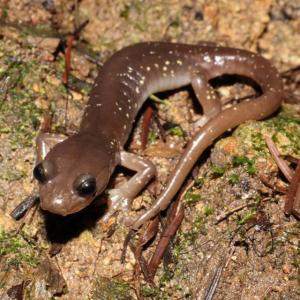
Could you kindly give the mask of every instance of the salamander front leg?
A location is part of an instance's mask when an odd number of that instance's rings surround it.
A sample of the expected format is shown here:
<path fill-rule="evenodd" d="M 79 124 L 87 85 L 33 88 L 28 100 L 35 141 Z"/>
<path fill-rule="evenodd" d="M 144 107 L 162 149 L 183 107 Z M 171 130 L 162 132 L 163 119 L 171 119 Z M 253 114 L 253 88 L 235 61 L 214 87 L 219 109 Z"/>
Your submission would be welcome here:
<path fill-rule="evenodd" d="M 114 189 L 108 191 L 110 203 L 110 207 L 109 210 L 102 219 L 105 223 L 116 211 L 123 210 L 128 210 L 130 206 L 132 201 L 156 174 L 156 169 L 152 162 L 148 160 L 142 159 L 136 155 L 121 150 L 120 157 L 120 165 L 137 172 L 131 179 L 118 188 Z"/>
<path fill-rule="evenodd" d="M 51 149 L 58 143 L 62 142 L 67 137 L 65 136 L 56 134 L 46 133 L 41 133 L 37 136 L 36 141 L 36 160 L 35 164 L 37 164 L 42 161 L 50 150 Z M 29 210 L 36 204 L 39 202 L 39 194 L 35 191 L 25 199 L 12 211 L 10 215 L 16 220 L 19 220 L 24 217 Z"/>
<path fill-rule="evenodd" d="M 208 82 L 208 78 L 205 74 L 205 71 L 201 70 L 201 73 L 198 69 L 192 73 L 191 78 L 191 84 L 197 98 L 202 107 L 203 111 L 203 116 L 197 121 L 197 125 L 202 126 L 210 119 L 216 116 L 221 110 L 221 103 L 215 91 L 212 86 Z"/>
<path fill-rule="evenodd" d="M 37 136 L 36 141 L 36 155 L 37 155 L 36 159 L 36 163 L 38 163 L 43 160 L 49 151 L 57 144 L 63 141 L 67 138 L 67 136 L 59 134 L 47 133 L 41 133 Z"/>

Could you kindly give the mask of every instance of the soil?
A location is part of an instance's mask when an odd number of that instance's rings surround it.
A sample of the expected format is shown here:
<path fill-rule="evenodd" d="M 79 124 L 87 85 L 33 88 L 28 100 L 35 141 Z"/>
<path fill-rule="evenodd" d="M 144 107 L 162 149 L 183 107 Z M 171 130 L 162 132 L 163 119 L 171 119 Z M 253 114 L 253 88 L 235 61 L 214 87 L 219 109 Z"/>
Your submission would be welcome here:
<path fill-rule="evenodd" d="M 98 0 L 67 1 L 57 0 L 38 1 L 20 0 L 0 1 L 0 270 L 0 299 L 212 299 L 206 296 L 209 288 L 217 281 L 213 299 L 300 299 L 300 223 L 293 216 L 285 217 L 283 210 L 288 182 L 279 171 L 264 142 L 265 133 L 272 136 L 281 154 L 300 158 L 300 102 L 293 101 L 291 94 L 299 95 L 299 72 L 292 84 L 285 83 L 290 92 L 282 108 L 266 121 L 245 123 L 221 138 L 199 158 L 191 186 L 182 199 L 185 209 L 185 217 L 151 285 L 141 276 L 134 276 L 136 260 L 129 248 L 123 264 L 120 260 L 128 228 L 120 221 L 126 213 L 121 212 L 105 224 L 101 221 L 105 208 L 106 194 L 80 213 L 67 217 L 54 216 L 37 208 L 31 209 L 21 221 L 14 221 L 9 214 L 23 200 L 37 188 L 37 183 L 31 178 L 35 160 L 35 139 L 41 128 L 69 135 L 76 132 L 97 71 L 109 56 L 122 47 L 141 41 L 162 41 L 196 43 L 204 40 L 226 46 L 242 48 L 257 52 L 272 61 L 281 73 L 300 65 L 300 0 L 187 1 L 159 0 L 152 1 Z M 140 139 L 142 112 L 138 118 L 128 145 L 129 150 L 149 159 L 158 167 L 158 177 L 134 202 L 130 215 L 134 215 L 143 208 L 150 207 L 152 199 L 160 193 L 187 142 L 195 132 L 201 112 L 189 87 L 158 96 L 165 102 L 149 100 L 156 109 L 158 118 L 166 132 L 166 141 L 163 140 L 157 124 L 152 122 L 146 150 L 142 150 Z M 88 19 L 87 24 L 79 34 L 72 50 L 68 93 L 63 82 L 65 55 L 57 51 L 63 40 Z M 237 98 L 251 94 L 251 88 L 236 84 L 231 87 L 219 87 L 217 93 L 223 98 Z M 149 261 L 160 238 L 161 226 L 158 234 L 144 247 L 143 256 Z M 125 181 L 129 174 L 121 168 L 114 175 L 111 187 Z M 53 122 L 45 124 L 50 115 Z M 66 124 L 66 104 L 68 100 Z"/>

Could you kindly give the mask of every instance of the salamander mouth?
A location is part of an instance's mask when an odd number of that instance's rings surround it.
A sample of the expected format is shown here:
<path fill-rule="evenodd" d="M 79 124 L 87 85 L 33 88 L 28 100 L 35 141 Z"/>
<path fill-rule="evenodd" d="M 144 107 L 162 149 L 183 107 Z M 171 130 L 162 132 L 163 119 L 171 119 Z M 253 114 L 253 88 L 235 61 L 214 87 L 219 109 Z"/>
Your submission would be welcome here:
<path fill-rule="evenodd" d="M 94 200 L 95 196 L 94 195 L 84 199 L 80 199 L 75 202 L 73 200 L 71 204 L 70 201 L 64 201 L 61 199 L 54 198 L 52 201 L 45 201 L 41 200 L 40 206 L 42 210 L 47 211 L 51 213 L 63 216 L 66 216 L 77 213 L 89 205 L 90 205 L 93 200 Z"/>

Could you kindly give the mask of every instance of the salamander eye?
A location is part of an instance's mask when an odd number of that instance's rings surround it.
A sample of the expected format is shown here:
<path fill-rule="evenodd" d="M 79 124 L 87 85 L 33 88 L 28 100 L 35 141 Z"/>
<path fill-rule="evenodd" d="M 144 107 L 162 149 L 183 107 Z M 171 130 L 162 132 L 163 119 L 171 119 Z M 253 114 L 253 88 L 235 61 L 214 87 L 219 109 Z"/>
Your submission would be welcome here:
<path fill-rule="evenodd" d="M 53 172 L 53 166 L 50 162 L 46 161 L 44 161 L 35 166 L 33 173 L 34 177 L 41 183 L 43 183 L 47 181 L 51 176 Z"/>
<path fill-rule="evenodd" d="M 96 191 L 96 180 L 93 176 L 85 174 L 86 175 L 81 175 L 76 179 L 74 183 L 74 187 L 77 191 L 80 196 L 89 196 L 95 193 Z"/>

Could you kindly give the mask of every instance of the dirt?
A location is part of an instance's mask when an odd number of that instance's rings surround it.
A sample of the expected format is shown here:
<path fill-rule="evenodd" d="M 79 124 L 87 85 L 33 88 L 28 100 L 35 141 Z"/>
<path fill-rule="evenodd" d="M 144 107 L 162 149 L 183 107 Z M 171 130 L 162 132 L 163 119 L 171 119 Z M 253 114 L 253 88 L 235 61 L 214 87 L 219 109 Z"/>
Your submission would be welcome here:
<path fill-rule="evenodd" d="M 300 65 L 300 0 L 214 1 L 139 1 L 109 0 L 55 1 L 0 0 L 0 170 L 0 299 L 138 299 L 203 299 L 216 276 L 221 275 L 213 299 L 300 299 L 300 224 L 294 217 L 286 217 L 283 212 L 285 195 L 277 190 L 288 187 L 287 181 L 279 171 L 266 146 L 263 137 L 264 133 L 273 134 L 280 153 L 300 158 L 300 130 L 299 103 L 287 104 L 269 120 L 244 124 L 221 138 L 199 159 L 196 180 L 184 197 L 185 218 L 172 244 L 169 263 L 161 264 L 152 285 L 145 282 L 142 275 L 137 279 L 133 276 L 136 261 L 132 252 L 128 249 L 124 265 L 120 261 L 124 240 L 129 230 L 120 222 L 121 214 L 105 225 L 101 222 L 106 195 L 79 214 L 64 218 L 48 214 L 38 209 L 32 209 L 23 220 L 16 222 L 8 214 L 38 186 L 32 179 L 32 170 L 35 163 L 35 140 L 47 113 L 53 116 L 51 131 L 71 134 L 77 130 L 84 107 L 99 67 L 115 51 L 135 42 L 158 40 L 193 43 L 205 40 L 223 45 L 242 48 L 258 52 L 270 60 L 282 72 Z M 148 144 L 145 150 L 141 150 L 139 118 L 127 149 L 150 159 L 158 168 L 158 179 L 134 201 L 131 214 L 135 215 L 140 208 L 150 206 L 153 194 L 159 194 L 167 180 L 170 169 L 174 166 L 187 142 L 193 135 L 201 111 L 194 101 L 189 88 L 161 96 L 168 100 L 163 103 L 151 100 L 167 133 L 165 143 L 156 124 L 152 122 Z M 69 79 L 69 97 L 63 83 L 65 59 L 63 53 L 55 54 L 60 41 L 86 20 L 90 21 L 80 34 L 72 53 L 71 71 Z M 230 88 L 219 88 L 218 92 L 223 98 L 242 97 L 252 92 L 249 88 L 237 84 Z M 150 258 L 159 239 L 159 233 L 143 252 L 145 259 Z M 128 174 L 121 170 L 115 175 L 114 185 L 125 180 Z M 65 123 L 67 97 L 68 98 L 67 127 Z"/>

